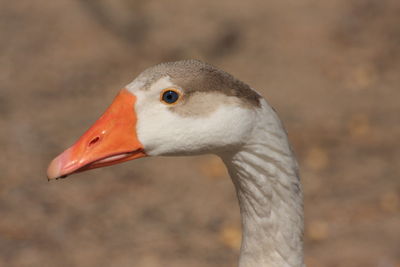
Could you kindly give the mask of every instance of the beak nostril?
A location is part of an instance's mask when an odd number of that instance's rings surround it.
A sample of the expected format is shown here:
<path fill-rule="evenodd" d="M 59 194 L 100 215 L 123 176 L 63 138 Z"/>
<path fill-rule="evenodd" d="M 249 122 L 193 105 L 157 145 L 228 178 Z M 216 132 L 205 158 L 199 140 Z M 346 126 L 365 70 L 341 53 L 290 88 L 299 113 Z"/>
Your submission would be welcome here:
<path fill-rule="evenodd" d="M 97 143 L 100 139 L 98 136 L 94 138 L 89 142 L 88 146 L 90 146 L 88 147 L 92 146 Z"/>

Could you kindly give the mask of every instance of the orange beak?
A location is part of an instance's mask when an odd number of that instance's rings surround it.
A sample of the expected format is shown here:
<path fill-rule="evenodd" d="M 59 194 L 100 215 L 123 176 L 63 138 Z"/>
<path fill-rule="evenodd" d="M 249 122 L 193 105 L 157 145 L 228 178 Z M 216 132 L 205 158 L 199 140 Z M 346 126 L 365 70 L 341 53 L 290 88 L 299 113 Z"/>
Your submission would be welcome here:
<path fill-rule="evenodd" d="M 47 172 L 48 179 L 63 178 L 71 174 L 101 167 L 112 165 L 146 156 L 144 152 L 143 147 L 137 137 L 136 128 L 137 117 L 134 108 L 136 97 L 125 89 L 122 89 L 116 97 L 111 105 L 90 129 L 84 133 L 74 145 L 66 150 L 52 161 L 49 166 Z"/>

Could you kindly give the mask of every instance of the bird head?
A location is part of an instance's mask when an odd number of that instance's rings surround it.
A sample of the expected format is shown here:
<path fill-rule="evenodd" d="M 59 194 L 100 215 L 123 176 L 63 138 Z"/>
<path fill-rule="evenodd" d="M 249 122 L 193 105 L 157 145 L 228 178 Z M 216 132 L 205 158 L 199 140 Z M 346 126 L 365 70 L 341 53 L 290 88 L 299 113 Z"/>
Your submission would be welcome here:
<path fill-rule="evenodd" d="M 195 60 L 187 60 L 160 64 L 144 71 L 131 83 L 119 92 L 112 103 L 104 113 L 73 145 L 58 156 L 50 163 L 47 173 L 49 179 L 64 177 L 71 174 L 87 170 L 111 165 L 147 156 L 192 155 L 211 153 L 217 154 L 237 149 L 245 143 L 255 124 L 255 113 L 260 104 L 261 96 L 244 83 L 225 72 L 205 63 Z"/>

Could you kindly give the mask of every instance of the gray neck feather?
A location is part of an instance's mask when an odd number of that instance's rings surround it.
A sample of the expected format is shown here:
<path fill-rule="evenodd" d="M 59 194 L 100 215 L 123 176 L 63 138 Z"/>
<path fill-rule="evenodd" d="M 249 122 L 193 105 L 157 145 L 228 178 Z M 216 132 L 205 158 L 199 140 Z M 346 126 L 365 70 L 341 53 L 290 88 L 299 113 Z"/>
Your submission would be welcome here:
<path fill-rule="evenodd" d="M 227 167 L 236 189 L 242 218 L 242 242 L 239 267 L 303 267 L 303 212 L 302 193 L 296 161 L 289 146 L 286 134 L 277 116 L 267 103 L 263 101 L 262 106 L 259 110 L 257 123 L 248 142 L 237 151 L 220 155 Z"/>

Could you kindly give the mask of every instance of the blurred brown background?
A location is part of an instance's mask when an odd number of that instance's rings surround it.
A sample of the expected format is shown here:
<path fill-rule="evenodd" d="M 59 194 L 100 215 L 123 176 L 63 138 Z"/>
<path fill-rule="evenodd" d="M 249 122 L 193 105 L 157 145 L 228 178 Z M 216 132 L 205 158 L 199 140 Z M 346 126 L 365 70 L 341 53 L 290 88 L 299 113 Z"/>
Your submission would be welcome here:
<path fill-rule="evenodd" d="M 209 156 L 186 158 L 149 158 L 80 174 L 48 184 L 45 175 L 47 164 L 57 154 L 73 143 L 107 107 L 118 90 L 128 83 L 145 68 L 160 62 L 190 58 L 197 58 L 221 67 L 260 91 L 278 111 L 286 126 L 300 163 L 305 195 L 306 230 L 305 235 L 307 266 L 353 266 L 400 267 L 400 171 L 399 166 L 400 144 L 400 4 L 399 0 L 273 1 L 204 0 L 200 1 L 177 0 L 167 1 L 145 0 L 92 1 L 86 0 L 30 1 L 3 1 L 0 7 L 0 266 L 81 266 L 85 267 L 132 266 L 236 266 L 240 236 L 239 212 L 233 187 L 219 159 Z"/>

